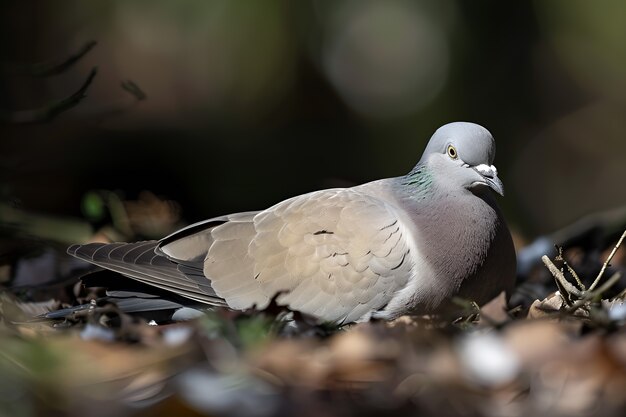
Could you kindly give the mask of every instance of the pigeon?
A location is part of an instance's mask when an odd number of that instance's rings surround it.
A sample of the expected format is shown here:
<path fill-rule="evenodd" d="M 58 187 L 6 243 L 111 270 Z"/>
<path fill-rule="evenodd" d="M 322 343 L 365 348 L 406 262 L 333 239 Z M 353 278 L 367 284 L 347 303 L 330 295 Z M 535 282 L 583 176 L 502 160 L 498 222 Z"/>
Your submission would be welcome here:
<path fill-rule="evenodd" d="M 438 128 L 429 141 L 420 160 L 410 172 L 403 176 L 378 180 L 349 188 L 335 188 L 316 191 L 290 198 L 264 210 L 238 213 L 212 218 L 186 227 L 160 240 L 129 243 L 71 245 L 67 253 L 93 264 L 201 305 L 219 306 L 235 310 L 264 309 L 273 303 L 329 323 L 344 324 L 375 319 L 391 320 L 403 315 L 436 315 L 451 308 L 455 298 L 470 300 L 482 305 L 504 291 L 510 294 L 515 281 L 516 257 L 510 233 L 495 198 L 495 194 L 504 195 L 503 185 L 493 164 L 496 147 L 491 133 L 482 126 L 467 122 L 453 122 Z"/>

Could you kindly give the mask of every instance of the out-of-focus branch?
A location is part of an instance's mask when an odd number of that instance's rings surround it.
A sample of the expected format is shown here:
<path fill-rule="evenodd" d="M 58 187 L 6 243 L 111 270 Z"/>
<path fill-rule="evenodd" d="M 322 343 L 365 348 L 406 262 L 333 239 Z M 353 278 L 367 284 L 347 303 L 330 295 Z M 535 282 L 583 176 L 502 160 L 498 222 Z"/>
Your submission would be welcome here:
<path fill-rule="evenodd" d="M 86 97 L 86 92 L 95 77 L 97 73 L 97 67 L 94 67 L 86 79 L 78 90 L 69 96 L 38 109 L 34 109 L 4 113 L 0 113 L 0 121 L 7 123 L 22 124 L 49 122 L 60 114 L 74 107 Z"/>
<path fill-rule="evenodd" d="M 89 41 L 78 51 L 60 62 L 57 60 L 38 63 L 29 65 L 25 64 L 12 65 L 7 68 L 7 72 L 14 75 L 26 75 L 34 77 L 46 77 L 63 73 L 81 59 L 97 45 L 97 41 Z"/>
<path fill-rule="evenodd" d="M 140 88 L 137 84 L 130 80 L 126 80 L 121 83 L 121 87 L 136 98 L 136 100 L 141 101 L 146 100 L 147 96 L 144 91 L 140 89 Z"/>

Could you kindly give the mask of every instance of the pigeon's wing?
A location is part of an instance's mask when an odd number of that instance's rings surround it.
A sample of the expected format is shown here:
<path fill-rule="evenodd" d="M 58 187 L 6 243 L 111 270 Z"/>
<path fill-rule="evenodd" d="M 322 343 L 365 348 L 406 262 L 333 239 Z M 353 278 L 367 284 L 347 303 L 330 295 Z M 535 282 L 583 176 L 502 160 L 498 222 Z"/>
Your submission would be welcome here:
<path fill-rule="evenodd" d="M 405 286 L 409 278 L 411 268 L 408 231 L 390 204 L 357 188 L 324 190 L 289 199 L 261 212 L 232 217 L 228 221 L 202 229 L 201 225 L 165 239 L 158 250 L 176 262 L 197 262 L 204 258 L 204 275 L 210 279 L 212 288 L 231 308 L 242 309 L 254 307 L 262 309 L 275 297 L 278 304 L 334 322 L 348 322 L 368 317 L 370 313 L 383 308 L 396 293 Z"/>
<path fill-rule="evenodd" d="M 203 303 L 214 305 L 225 305 L 224 300 L 217 296 L 204 276 L 201 269 L 192 264 L 180 264 L 173 262 L 166 257 L 154 251 L 159 241 L 145 241 L 133 243 L 114 243 L 110 244 L 94 243 L 83 245 L 73 245 L 68 249 L 68 253 L 79 258 L 106 269 L 114 271 L 136 280 L 177 294 L 184 297 Z"/>

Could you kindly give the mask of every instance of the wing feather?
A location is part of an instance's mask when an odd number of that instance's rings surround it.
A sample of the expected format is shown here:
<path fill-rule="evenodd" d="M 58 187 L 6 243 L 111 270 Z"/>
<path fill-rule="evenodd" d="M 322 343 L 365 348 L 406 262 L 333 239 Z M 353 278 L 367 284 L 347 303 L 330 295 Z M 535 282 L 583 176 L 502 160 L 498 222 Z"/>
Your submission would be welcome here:
<path fill-rule="evenodd" d="M 187 276 L 179 269 L 177 264 L 154 252 L 158 244 L 157 240 L 133 243 L 114 243 L 110 244 L 96 243 L 81 245 L 74 245 L 68 249 L 68 253 L 97 265 L 153 286 L 170 291 L 193 300 L 213 305 L 225 305 L 224 301 L 218 297 L 210 286 L 210 282 L 205 277 L 206 285 L 199 285 L 194 279 Z"/>
<path fill-rule="evenodd" d="M 233 308 L 263 307 L 278 294 L 277 302 L 292 309 L 315 315 L 329 321 L 339 322 L 367 316 L 385 305 L 407 282 L 411 265 L 402 261 L 408 251 L 407 236 L 393 207 L 381 199 L 356 189 L 333 189 L 306 194 L 280 203 L 247 219 L 251 227 L 238 226 L 236 235 L 215 230 L 211 234 L 212 243 L 204 266 L 204 274 L 211 279 L 212 287 Z M 237 259 L 237 265 L 233 265 L 233 259 Z"/>

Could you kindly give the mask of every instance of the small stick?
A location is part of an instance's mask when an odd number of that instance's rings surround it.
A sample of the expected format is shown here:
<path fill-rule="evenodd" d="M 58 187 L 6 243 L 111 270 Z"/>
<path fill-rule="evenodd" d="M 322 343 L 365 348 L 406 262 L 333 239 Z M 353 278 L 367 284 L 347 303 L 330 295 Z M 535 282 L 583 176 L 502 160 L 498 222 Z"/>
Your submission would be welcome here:
<path fill-rule="evenodd" d="M 584 285 L 575 271 L 564 259 L 564 263 L 571 275 L 573 276 L 577 283 L 579 287 L 582 291 L 585 291 L 586 289 Z"/>
<path fill-rule="evenodd" d="M 575 271 L 569 264 L 563 255 L 563 249 L 562 247 L 558 247 L 559 254 L 558 257 L 563 263 L 567 268 L 570 273 L 574 278 L 578 286 L 581 291 L 585 291 L 586 289 L 584 285 Z"/>
<path fill-rule="evenodd" d="M 613 257 L 620 246 L 622 242 L 626 237 L 626 229 L 611 252 L 602 267 L 601 270 L 596 278 L 589 288 L 589 291 L 594 291 L 592 290 L 596 287 Z"/>
<path fill-rule="evenodd" d="M 621 273 L 617 272 L 608 280 L 601 286 L 596 290 L 592 292 L 589 291 L 585 293 L 584 297 L 578 300 L 567 309 L 567 313 L 573 313 L 579 308 L 583 307 L 591 300 L 597 296 L 601 294 L 610 288 L 616 283 L 618 282 L 621 277 Z"/>
<path fill-rule="evenodd" d="M 557 268 L 548 257 L 547 255 L 542 256 L 542 260 L 546 267 L 547 267 L 554 277 L 568 293 L 574 294 L 577 297 L 582 298 L 583 292 L 577 288 L 567 281 L 562 272 L 562 271 Z"/>
<path fill-rule="evenodd" d="M 588 295 L 593 297 L 593 296 L 602 294 L 604 292 L 614 285 L 617 281 L 618 282 L 621 277 L 621 273 L 617 271 L 614 275 L 596 290 L 591 294 Z"/>

